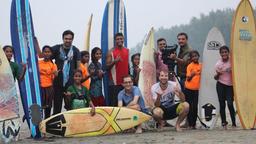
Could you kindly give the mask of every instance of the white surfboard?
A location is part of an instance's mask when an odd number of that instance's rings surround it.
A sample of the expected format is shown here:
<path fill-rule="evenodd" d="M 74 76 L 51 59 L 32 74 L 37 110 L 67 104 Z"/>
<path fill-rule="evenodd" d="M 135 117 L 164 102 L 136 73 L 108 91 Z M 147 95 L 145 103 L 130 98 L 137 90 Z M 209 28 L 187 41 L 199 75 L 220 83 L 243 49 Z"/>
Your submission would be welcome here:
<path fill-rule="evenodd" d="M 214 27 L 209 31 L 205 44 L 203 54 L 203 61 L 201 77 L 201 82 L 199 93 L 199 106 L 198 113 L 199 111 L 199 116 L 203 123 L 207 125 L 210 129 L 213 129 L 217 121 L 219 114 L 219 105 L 218 98 L 216 90 L 216 80 L 214 79 L 215 69 L 215 65 L 219 58 L 220 60 L 219 49 L 219 48 L 225 44 L 223 36 L 219 30 L 215 27 Z"/>
<path fill-rule="evenodd" d="M 154 29 L 152 28 L 148 34 L 145 40 L 143 47 L 141 51 L 140 63 L 139 67 L 142 69 L 140 73 L 139 79 L 138 86 L 140 89 L 144 99 L 146 107 L 149 108 L 154 106 L 153 97 L 152 99 L 151 89 L 152 85 L 156 83 L 156 67 L 154 57 L 154 49 L 155 45 L 154 40 Z"/>

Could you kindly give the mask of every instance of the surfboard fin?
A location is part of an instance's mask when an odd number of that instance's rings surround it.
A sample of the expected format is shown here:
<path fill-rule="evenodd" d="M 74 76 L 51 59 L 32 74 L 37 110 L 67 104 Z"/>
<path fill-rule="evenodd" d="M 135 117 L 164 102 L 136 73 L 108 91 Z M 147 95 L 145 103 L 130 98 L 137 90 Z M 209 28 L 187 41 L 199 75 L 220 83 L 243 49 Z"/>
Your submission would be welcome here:
<path fill-rule="evenodd" d="M 23 124 L 24 123 L 26 119 L 26 118 L 25 114 L 22 119 Z"/>
<path fill-rule="evenodd" d="M 41 107 L 37 104 L 33 104 L 30 106 L 30 110 L 31 120 L 34 125 L 40 125 L 38 124 L 42 121 L 41 112 Z"/>
<path fill-rule="evenodd" d="M 200 118 L 197 114 L 197 117 L 202 126 L 203 126 L 207 129 L 211 128 L 205 124 Z"/>

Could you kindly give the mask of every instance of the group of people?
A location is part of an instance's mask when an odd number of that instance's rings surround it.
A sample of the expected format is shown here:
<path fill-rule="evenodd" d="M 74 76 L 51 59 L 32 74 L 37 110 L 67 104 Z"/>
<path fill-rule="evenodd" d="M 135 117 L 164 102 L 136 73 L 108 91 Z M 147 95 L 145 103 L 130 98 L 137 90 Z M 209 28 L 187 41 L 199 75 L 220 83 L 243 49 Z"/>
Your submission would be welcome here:
<path fill-rule="evenodd" d="M 199 61 L 199 53 L 191 48 L 188 44 L 188 37 L 186 33 L 179 33 L 177 36 L 179 47 L 179 54 L 171 53 L 168 58 L 177 64 L 177 72 L 170 71 L 162 58 L 162 51 L 167 45 L 167 41 L 163 38 L 157 39 L 157 45 L 158 49 L 155 53 L 157 83 L 152 86 L 151 91 L 154 102 L 154 107 L 146 107 L 142 95 L 138 86 L 138 82 L 141 69 L 139 66 L 141 54 L 137 53 L 131 56 L 132 67 L 129 66 L 129 49 L 124 47 L 124 37 L 122 33 L 117 33 L 114 38 L 115 44 L 113 48 L 108 51 L 106 59 L 106 65 L 104 68 L 100 61 L 102 57 L 102 50 L 98 47 L 93 48 L 90 55 L 88 51 L 81 51 L 72 44 L 74 37 L 74 33 L 69 30 L 65 30 L 62 35 L 63 43 L 52 47 L 47 45 L 40 50 L 39 46 L 36 46 L 39 59 L 38 64 L 40 77 L 40 81 L 42 101 L 42 107 L 44 110 L 44 118 L 50 117 L 53 106 L 53 114 L 59 114 L 62 110 L 62 104 L 64 99 L 64 109 L 69 110 L 87 107 L 91 107 L 91 115 L 95 115 L 95 106 L 113 106 L 126 107 L 147 113 L 152 115 L 156 122 L 159 128 L 169 125 L 166 121 L 178 117 L 175 127 L 177 131 L 181 131 L 181 123 L 187 116 L 186 123 L 191 129 L 195 129 L 196 125 L 198 104 L 198 95 L 202 65 Z M 219 49 L 221 58 L 216 64 L 216 75 L 214 77 L 217 81 L 216 87 L 220 104 L 220 110 L 223 127 L 227 128 L 227 123 L 225 113 L 225 101 L 227 100 L 232 120 L 232 125 L 236 127 L 235 116 L 235 111 L 233 105 L 233 94 L 231 74 L 231 66 L 229 58 L 229 51 L 228 47 L 224 46 Z M 26 64 L 22 63 L 21 66 L 11 60 L 14 52 L 12 46 L 5 46 L 3 49 L 10 63 L 13 73 L 14 79 L 21 81 L 24 77 L 26 70 Z M 102 83 L 104 75 L 108 75 L 108 87 L 109 103 L 105 103 L 105 98 L 103 94 L 103 88 Z M 141 126 L 137 126 L 136 132 L 141 134 L 142 130 Z M 179 97 L 180 101 L 175 103 L 175 95 Z M 177 74 L 179 81 L 172 78 Z M 89 62 L 91 55 L 91 62 Z"/>

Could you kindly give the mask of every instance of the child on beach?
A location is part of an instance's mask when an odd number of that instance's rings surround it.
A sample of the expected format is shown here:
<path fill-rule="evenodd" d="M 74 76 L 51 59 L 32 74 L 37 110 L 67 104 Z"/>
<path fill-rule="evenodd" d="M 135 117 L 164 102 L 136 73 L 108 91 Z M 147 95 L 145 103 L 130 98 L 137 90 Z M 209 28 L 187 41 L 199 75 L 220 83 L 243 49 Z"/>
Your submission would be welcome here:
<path fill-rule="evenodd" d="M 42 100 L 42 107 L 44 110 L 44 117 L 45 119 L 51 116 L 51 109 L 54 95 L 53 82 L 54 79 L 58 74 L 57 66 L 51 60 L 52 51 L 51 47 L 46 45 L 42 48 L 42 52 L 44 59 L 39 61 L 38 61 L 40 77 L 41 94 Z"/>
<path fill-rule="evenodd" d="M 191 51 L 189 55 L 191 62 L 188 66 L 187 69 L 186 74 L 185 89 L 184 93 L 185 92 L 186 101 L 189 103 L 190 107 L 189 106 L 189 111 L 187 119 L 189 126 L 192 129 L 196 129 L 196 125 L 198 106 L 198 98 L 200 83 L 200 78 L 202 65 L 203 64 L 199 63 L 199 55 L 198 51 L 193 50 L 195 51 Z"/>
<path fill-rule="evenodd" d="M 101 59 L 102 55 L 101 49 L 97 47 L 96 47 L 92 49 L 91 56 L 91 61 L 92 61 L 89 66 L 89 71 L 91 78 L 90 90 L 90 94 L 92 101 L 95 106 L 103 106 L 105 105 L 105 101 L 104 97 L 102 93 L 102 80 L 104 72 L 103 72 L 101 63 L 98 61 Z"/>
<path fill-rule="evenodd" d="M 222 59 L 218 60 L 215 66 L 216 73 L 214 77 L 215 80 L 217 80 L 216 88 L 220 105 L 220 113 L 221 117 L 222 125 L 224 129 L 228 129 L 227 128 L 228 121 L 227 123 L 226 118 L 225 109 L 226 105 L 225 101 L 227 101 L 228 107 L 229 109 L 233 127 L 236 127 L 235 110 L 233 104 L 234 99 L 233 98 L 233 89 L 232 82 L 231 63 L 229 57 L 229 48 L 226 46 L 222 46 L 219 50 L 219 51 L 221 58 Z"/>
<path fill-rule="evenodd" d="M 81 54 L 81 58 L 80 69 L 82 70 L 83 76 L 83 81 L 82 85 L 85 86 L 89 91 L 90 87 L 90 76 L 88 71 L 89 59 L 89 52 L 87 51 L 81 51 L 80 54 Z"/>
<path fill-rule="evenodd" d="M 24 77 L 26 70 L 26 64 L 22 63 L 21 64 L 22 68 L 20 68 L 20 66 L 16 63 L 12 61 L 11 60 L 13 56 L 14 52 L 14 50 L 12 46 L 8 45 L 7 45 L 3 47 L 3 51 L 4 51 L 7 58 L 10 64 L 10 65 L 13 75 L 15 81 L 16 79 L 19 80 L 19 81 L 24 79 Z"/>
<path fill-rule="evenodd" d="M 81 80 L 83 79 L 82 75 L 82 71 L 79 69 L 77 70 L 76 71 L 75 69 L 73 78 L 74 80 L 74 84 L 68 87 L 67 92 L 64 92 L 64 93 L 68 98 L 71 104 L 71 109 L 76 109 L 89 107 L 90 105 L 91 109 L 91 115 L 93 116 L 95 113 L 95 108 L 89 96 L 89 92 L 87 88 L 82 85 Z"/>
<path fill-rule="evenodd" d="M 138 86 L 139 75 L 141 70 L 139 67 L 140 61 L 140 53 L 137 53 L 131 56 L 132 67 L 131 70 L 132 68 L 131 74 L 132 72 L 133 81 L 135 86 Z"/>

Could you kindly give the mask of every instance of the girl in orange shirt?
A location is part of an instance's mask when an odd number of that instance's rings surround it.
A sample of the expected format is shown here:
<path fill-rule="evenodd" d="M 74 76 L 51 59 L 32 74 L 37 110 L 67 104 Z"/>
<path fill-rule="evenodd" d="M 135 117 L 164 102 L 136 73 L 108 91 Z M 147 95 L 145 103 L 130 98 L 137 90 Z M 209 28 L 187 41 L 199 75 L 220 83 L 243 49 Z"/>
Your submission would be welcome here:
<path fill-rule="evenodd" d="M 189 113 L 187 117 L 188 123 L 190 128 L 192 129 L 196 129 L 196 125 L 198 106 L 198 98 L 200 82 L 200 78 L 202 65 L 203 64 L 199 63 L 199 55 L 198 51 L 191 51 L 189 55 L 191 62 L 187 67 L 186 75 L 185 88 L 184 95 L 185 93 L 186 101 L 189 103 L 190 107 Z"/>
<path fill-rule="evenodd" d="M 52 51 L 51 47 L 46 45 L 42 48 L 43 54 L 44 59 L 39 61 L 38 62 L 39 66 L 40 80 L 41 91 L 42 103 L 42 107 L 44 110 L 44 117 L 45 119 L 49 117 L 50 117 L 51 113 L 52 101 L 53 101 L 54 93 L 53 84 L 54 76 L 55 78 L 58 74 L 57 67 L 51 60 Z"/>
<path fill-rule="evenodd" d="M 89 91 L 90 87 L 90 77 L 88 69 L 89 63 L 89 57 L 90 59 L 89 54 L 89 52 L 87 51 L 82 51 L 80 52 L 81 56 L 81 59 L 80 68 L 82 72 L 83 78 L 82 83 L 83 81 L 82 85 L 85 86 Z"/>

